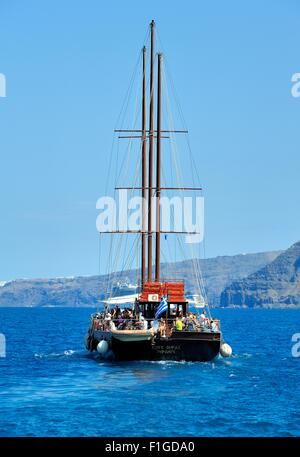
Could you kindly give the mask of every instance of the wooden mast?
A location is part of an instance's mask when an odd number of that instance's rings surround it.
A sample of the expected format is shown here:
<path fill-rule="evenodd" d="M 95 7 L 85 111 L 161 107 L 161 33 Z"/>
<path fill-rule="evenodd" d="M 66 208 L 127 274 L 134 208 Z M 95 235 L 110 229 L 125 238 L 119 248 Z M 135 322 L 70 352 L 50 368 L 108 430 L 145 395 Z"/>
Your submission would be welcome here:
<path fill-rule="evenodd" d="M 162 55 L 160 52 L 158 55 L 157 92 L 157 135 L 156 158 L 156 247 L 155 251 L 156 255 L 155 260 L 155 280 L 160 281 L 160 222 L 160 203 L 161 181 L 161 67 Z"/>
<path fill-rule="evenodd" d="M 146 137 L 146 48 L 144 45 L 143 50 L 143 66 L 142 103 L 142 184 L 142 224 L 141 247 L 141 286 L 143 287 L 145 282 L 146 272 L 146 245 L 145 220 L 146 216 L 145 211 L 146 185 L 146 148 L 147 144 Z"/>
<path fill-rule="evenodd" d="M 148 281 L 152 281 L 152 199 L 153 161 L 153 155 L 154 125 L 154 58 L 154 37 L 155 23 L 153 19 L 150 24 L 151 32 L 151 46 L 150 69 L 150 105 L 149 128 L 149 152 L 148 189 L 148 254 Z"/>

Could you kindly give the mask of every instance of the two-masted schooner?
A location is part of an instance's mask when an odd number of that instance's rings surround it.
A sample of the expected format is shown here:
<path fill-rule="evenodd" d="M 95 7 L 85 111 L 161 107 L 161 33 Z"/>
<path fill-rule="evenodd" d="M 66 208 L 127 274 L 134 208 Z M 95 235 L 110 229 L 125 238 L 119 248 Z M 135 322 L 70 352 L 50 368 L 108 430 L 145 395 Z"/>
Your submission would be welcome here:
<path fill-rule="evenodd" d="M 176 188 L 161 187 L 161 138 L 170 131 L 162 129 L 162 53 L 155 55 L 154 44 L 155 24 L 153 20 L 150 25 L 151 38 L 150 59 L 150 81 L 149 126 L 146 125 L 147 113 L 146 90 L 146 46 L 142 51 L 143 70 L 142 85 L 141 130 L 127 130 L 126 134 L 141 138 L 141 187 L 134 188 L 141 191 L 142 201 L 148 201 L 147 211 L 142 210 L 142 226 L 140 231 L 141 243 L 141 253 L 140 288 L 138 293 L 127 296 L 114 297 L 106 301 L 103 310 L 93 314 L 86 339 L 86 346 L 89 351 L 98 351 L 102 358 L 120 361 L 143 360 L 210 361 L 220 353 L 225 356 L 231 355 L 231 348 L 223 341 L 219 320 L 212 319 L 210 313 L 201 308 L 201 312 L 195 313 L 195 308 L 190 308 L 190 301 L 185 294 L 185 285 L 183 280 L 162 280 L 160 270 L 161 234 L 166 233 L 161 230 L 160 198 L 163 191 Z M 154 116 L 154 101 L 155 63 L 157 58 L 156 117 L 156 127 Z M 153 278 L 153 264 L 152 253 L 155 250 L 155 272 Z M 156 228 L 152 228 L 154 210 Z M 156 205 L 153 209 L 153 194 L 156 198 Z M 172 133 L 183 132 L 172 129 Z M 191 301 L 197 305 L 197 299 Z M 180 190 L 186 189 L 180 186 Z M 155 237 L 155 249 L 153 243 Z M 154 163 L 156 169 L 154 174 Z"/>

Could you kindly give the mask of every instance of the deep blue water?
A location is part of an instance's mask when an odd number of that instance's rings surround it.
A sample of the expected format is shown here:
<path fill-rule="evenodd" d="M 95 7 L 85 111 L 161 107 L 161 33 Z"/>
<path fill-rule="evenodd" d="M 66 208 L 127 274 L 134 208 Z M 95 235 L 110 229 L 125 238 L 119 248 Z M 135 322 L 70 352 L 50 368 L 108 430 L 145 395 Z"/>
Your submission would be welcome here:
<path fill-rule="evenodd" d="M 234 354 L 231 359 L 219 359 L 210 363 L 147 362 L 121 363 L 101 363 L 97 357 L 87 354 L 82 345 L 92 309 L 0 309 L 0 332 L 6 335 L 7 358 L 0 358 L 0 436 L 177 436 L 181 435 L 212 436 L 300 436 L 300 358 L 291 357 L 292 335 L 300 332 L 300 310 L 270 310 L 222 309 L 214 311 L 214 315 L 221 318 L 225 339 L 233 346 Z"/>

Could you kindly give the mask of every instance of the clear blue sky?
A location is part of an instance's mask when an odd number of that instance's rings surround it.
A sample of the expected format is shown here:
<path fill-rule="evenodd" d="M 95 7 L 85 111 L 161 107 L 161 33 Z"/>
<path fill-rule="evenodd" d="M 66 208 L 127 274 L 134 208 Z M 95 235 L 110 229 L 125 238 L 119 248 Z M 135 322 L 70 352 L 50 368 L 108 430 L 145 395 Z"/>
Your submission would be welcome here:
<path fill-rule="evenodd" d="M 206 207 L 206 257 L 286 248 L 300 238 L 300 137 L 299 133 L 300 99 L 291 97 L 291 75 L 300 71 L 300 6 L 298 0 L 204 1 L 110 1 L 0 0 L 0 72 L 7 76 L 7 97 L 0 100 L 0 280 L 22 277 L 38 277 L 98 274 L 98 237 L 95 226 L 96 215 L 95 202 L 103 193 L 113 128 L 148 24 L 153 17 L 156 21 L 189 129 L 191 142 L 205 189 Z"/>

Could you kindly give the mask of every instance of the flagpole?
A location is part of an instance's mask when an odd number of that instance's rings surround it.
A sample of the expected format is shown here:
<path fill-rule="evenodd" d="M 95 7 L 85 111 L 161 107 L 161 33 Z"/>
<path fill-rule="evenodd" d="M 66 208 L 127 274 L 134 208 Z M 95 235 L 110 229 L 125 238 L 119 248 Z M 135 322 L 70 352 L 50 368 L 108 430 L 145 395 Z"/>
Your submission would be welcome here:
<path fill-rule="evenodd" d="M 168 307 L 167 305 L 166 319 L 166 323 L 165 324 L 167 330 L 168 321 L 169 311 L 169 305 L 168 294 L 166 295 L 167 297 L 167 303 Z"/>

